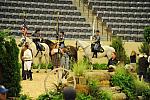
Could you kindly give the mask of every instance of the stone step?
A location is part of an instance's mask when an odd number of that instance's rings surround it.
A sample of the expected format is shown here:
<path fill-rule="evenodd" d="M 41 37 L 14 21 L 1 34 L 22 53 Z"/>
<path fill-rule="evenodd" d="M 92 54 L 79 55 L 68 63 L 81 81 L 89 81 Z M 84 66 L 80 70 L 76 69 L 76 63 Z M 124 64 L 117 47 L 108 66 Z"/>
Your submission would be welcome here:
<path fill-rule="evenodd" d="M 127 96 L 125 95 L 126 94 L 121 92 L 121 88 L 117 86 L 114 87 L 100 87 L 100 89 L 110 91 L 112 91 L 112 100 L 126 100 L 127 98 Z"/>
<path fill-rule="evenodd" d="M 119 87 L 100 87 L 101 91 L 102 90 L 112 91 L 112 100 L 126 100 L 127 98 L 127 96 L 125 94 L 121 92 Z M 77 84 L 76 87 L 76 91 L 82 93 L 88 94 L 89 89 L 87 85 L 85 85 Z M 117 91 L 117 89 L 118 89 L 118 90 Z"/>
<path fill-rule="evenodd" d="M 94 70 L 90 72 L 86 72 L 85 75 L 86 79 L 88 79 L 91 80 L 89 79 L 101 81 L 107 80 L 110 80 L 111 77 L 108 71 L 109 70 Z"/>

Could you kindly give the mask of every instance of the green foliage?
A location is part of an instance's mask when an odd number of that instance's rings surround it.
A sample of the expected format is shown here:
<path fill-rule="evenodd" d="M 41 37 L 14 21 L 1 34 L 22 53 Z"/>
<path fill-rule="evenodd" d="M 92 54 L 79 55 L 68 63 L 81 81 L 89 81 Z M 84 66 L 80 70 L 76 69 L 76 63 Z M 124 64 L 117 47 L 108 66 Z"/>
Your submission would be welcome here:
<path fill-rule="evenodd" d="M 117 54 L 117 56 L 118 60 L 125 63 L 125 64 L 128 63 L 129 63 L 129 58 L 127 56 L 124 48 L 123 45 L 121 38 L 117 37 L 118 38 L 113 39 L 111 47 L 112 46 L 114 48 Z"/>
<path fill-rule="evenodd" d="M 0 42 L 0 66 L 2 69 L 2 79 L 0 80 L 0 84 L 4 85 L 5 87 L 9 89 L 8 96 L 16 97 L 19 96 L 20 90 L 21 90 L 20 79 L 20 67 L 18 63 L 19 61 L 18 57 L 19 53 L 19 50 L 16 44 L 16 43 L 15 39 L 11 38 L 10 39 L 6 41 L 5 39 L 5 35 L 6 36 L 4 32 L 0 32 L 0 39 L 1 37 Z"/>
<path fill-rule="evenodd" d="M 92 96 L 84 94 L 85 93 L 77 93 L 77 95 L 76 100 L 92 100 Z"/>
<path fill-rule="evenodd" d="M 37 99 L 38 100 L 63 100 L 63 96 L 61 92 L 48 92 L 50 93 L 40 95 Z"/>
<path fill-rule="evenodd" d="M 106 90 L 101 90 L 98 85 L 98 81 L 92 80 L 91 79 L 88 83 L 89 91 L 89 95 L 90 95 L 92 99 L 90 100 L 112 100 L 112 91 Z"/>
<path fill-rule="evenodd" d="M 112 100 L 112 94 L 113 96 L 112 91 L 106 90 L 101 90 L 99 93 L 99 99 L 102 100 Z"/>
<path fill-rule="evenodd" d="M 38 97 L 36 100 L 50 100 L 50 98 L 48 94 L 42 94 L 39 96 Z"/>
<path fill-rule="evenodd" d="M 16 100 L 32 100 L 32 98 L 27 95 L 23 94 L 25 95 L 21 94 L 19 98 L 19 99 Z"/>
<path fill-rule="evenodd" d="M 113 85 L 121 87 L 123 91 L 128 97 L 130 100 L 135 100 L 136 96 L 135 95 L 135 90 L 134 79 L 133 78 L 126 70 L 122 68 L 118 68 L 116 71 L 115 75 L 113 76 L 111 80 L 112 80 L 112 83 Z"/>
<path fill-rule="evenodd" d="M 149 100 L 150 96 L 150 88 L 145 89 L 142 93 L 143 99 L 144 100 Z"/>
<path fill-rule="evenodd" d="M 100 64 L 97 63 L 93 64 L 93 69 L 96 70 L 107 70 L 108 68 L 107 64 Z"/>
<path fill-rule="evenodd" d="M 78 62 L 73 64 L 73 71 L 76 76 L 83 76 L 83 75 L 85 71 L 88 67 L 88 62 L 87 62 L 83 60 L 79 61 Z"/>
<path fill-rule="evenodd" d="M 137 91 L 135 91 L 137 96 L 142 96 L 142 95 L 146 90 L 150 90 L 150 88 L 148 84 L 143 81 L 140 81 L 136 79 L 134 79 L 134 83 L 136 90 Z"/>
<path fill-rule="evenodd" d="M 140 48 L 139 47 L 139 52 L 142 53 L 146 53 L 146 55 L 149 55 L 150 50 L 149 52 L 150 48 L 150 46 L 147 42 L 143 42 Z"/>
<path fill-rule="evenodd" d="M 4 42 L 4 39 L 8 36 L 8 32 L 2 31 L 0 31 L 0 42 Z"/>
<path fill-rule="evenodd" d="M 38 69 L 38 66 L 41 66 L 40 69 L 45 69 L 47 65 L 48 70 L 49 69 L 52 69 L 52 64 L 50 62 L 48 65 L 44 63 L 36 65 L 34 64 L 32 65 L 33 69 Z"/>
<path fill-rule="evenodd" d="M 94 80 L 89 80 L 88 84 L 89 90 L 89 94 L 93 97 L 98 97 L 99 93 L 98 95 L 99 91 L 98 82 Z"/>
<path fill-rule="evenodd" d="M 145 40 L 149 45 L 150 43 L 150 25 L 149 27 L 145 27 L 144 30 L 144 36 Z"/>

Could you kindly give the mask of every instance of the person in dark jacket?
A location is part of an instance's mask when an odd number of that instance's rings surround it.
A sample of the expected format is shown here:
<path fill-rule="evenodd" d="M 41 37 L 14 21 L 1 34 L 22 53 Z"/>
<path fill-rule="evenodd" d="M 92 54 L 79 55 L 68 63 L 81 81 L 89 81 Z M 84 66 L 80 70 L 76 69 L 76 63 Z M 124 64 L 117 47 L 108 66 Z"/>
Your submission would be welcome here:
<path fill-rule="evenodd" d="M 109 71 L 111 72 L 114 71 L 114 68 L 115 70 L 117 63 L 118 65 L 118 61 L 116 52 L 112 52 L 112 56 L 109 60 L 107 65 L 109 68 L 108 72 Z"/>
<path fill-rule="evenodd" d="M 59 40 L 59 44 L 60 48 L 64 48 L 65 46 L 65 42 L 64 42 L 65 40 L 65 36 L 63 35 L 65 35 L 63 31 L 61 33 L 60 31 Z"/>
<path fill-rule="evenodd" d="M 97 53 L 100 46 L 100 33 L 98 29 L 96 32 L 96 35 L 93 36 L 94 42 L 94 50 L 92 58 L 94 58 L 94 55 L 97 59 Z"/>
<path fill-rule="evenodd" d="M 117 59 L 116 52 L 112 52 L 112 56 L 111 59 L 109 59 L 107 66 L 113 65 L 117 65 L 118 61 Z"/>
<path fill-rule="evenodd" d="M 148 61 L 146 56 L 142 55 L 140 55 L 140 57 L 138 61 L 139 65 L 138 66 L 138 72 L 140 82 L 141 80 L 143 75 L 143 78 L 146 82 L 146 76 L 148 65 L 149 67 Z"/>
<path fill-rule="evenodd" d="M 132 51 L 130 57 L 130 64 L 132 67 L 131 71 L 134 72 L 136 71 L 136 52 L 134 51 Z"/>
<path fill-rule="evenodd" d="M 72 87 L 65 87 L 63 90 L 63 92 L 64 100 L 75 100 L 76 96 L 76 90 Z"/>

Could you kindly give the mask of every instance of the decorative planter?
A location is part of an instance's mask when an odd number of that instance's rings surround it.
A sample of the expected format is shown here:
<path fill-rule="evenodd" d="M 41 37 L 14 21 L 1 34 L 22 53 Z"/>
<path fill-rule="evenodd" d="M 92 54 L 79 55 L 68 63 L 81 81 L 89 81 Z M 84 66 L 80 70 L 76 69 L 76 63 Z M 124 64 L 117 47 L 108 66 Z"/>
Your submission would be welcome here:
<path fill-rule="evenodd" d="M 75 77 L 76 81 L 76 84 L 79 84 L 86 85 L 86 78 L 83 76 L 77 76 Z"/>

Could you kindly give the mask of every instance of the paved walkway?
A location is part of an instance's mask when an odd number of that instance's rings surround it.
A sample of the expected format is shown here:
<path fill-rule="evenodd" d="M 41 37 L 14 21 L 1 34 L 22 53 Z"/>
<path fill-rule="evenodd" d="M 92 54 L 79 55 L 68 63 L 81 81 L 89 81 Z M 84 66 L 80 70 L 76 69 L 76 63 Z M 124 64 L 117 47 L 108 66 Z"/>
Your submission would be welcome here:
<path fill-rule="evenodd" d="M 31 98 L 32 96 L 34 100 L 35 99 L 41 94 L 45 92 L 44 85 L 44 80 L 48 73 L 43 72 L 46 70 L 42 70 L 38 73 L 37 74 L 35 68 L 33 71 L 33 80 L 32 81 L 28 80 L 23 80 L 21 81 L 22 91 L 21 93 L 24 94 L 26 94 L 30 96 Z"/>

